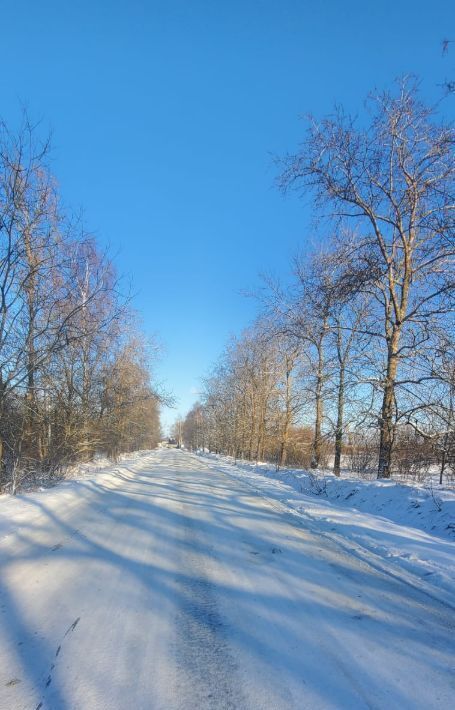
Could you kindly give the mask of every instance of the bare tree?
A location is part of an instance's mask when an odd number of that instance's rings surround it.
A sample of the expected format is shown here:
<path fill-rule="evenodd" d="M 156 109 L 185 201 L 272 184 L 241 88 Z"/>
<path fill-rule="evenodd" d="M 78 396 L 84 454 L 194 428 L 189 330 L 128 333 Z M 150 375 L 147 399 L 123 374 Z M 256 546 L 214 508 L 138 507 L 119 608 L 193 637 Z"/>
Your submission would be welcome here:
<path fill-rule="evenodd" d="M 0 123 L 0 485 L 15 491 L 23 480 L 50 474 L 70 461 L 87 460 L 101 447 L 107 446 L 108 437 L 101 424 L 103 409 L 101 399 L 103 376 L 124 344 L 127 317 L 126 300 L 119 293 L 118 283 L 111 261 L 99 251 L 94 240 L 86 235 L 79 220 L 69 220 L 63 211 L 49 164 L 49 141 L 40 141 L 37 128 L 24 116 L 23 124 L 17 132 L 10 131 L 4 123 Z M 158 428 L 159 398 L 147 391 L 146 398 L 145 370 L 130 351 L 129 372 L 135 371 L 137 379 L 131 378 L 131 397 L 135 402 L 133 431 L 147 431 L 146 420 L 155 432 Z M 130 446 L 142 438 L 138 434 L 120 438 L 118 445 Z M 141 376 L 143 397 L 133 396 L 133 391 L 139 392 Z"/>
<path fill-rule="evenodd" d="M 382 381 L 383 396 L 379 423 L 380 435 L 378 477 L 390 477 L 396 410 L 396 385 L 401 361 L 415 345 L 409 334 L 430 318 L 452 311 L 454 287 L 453 267 L 454 245 L 453 216 L 454 211 L 453 190 L 455 167 L 453 148 L 454 135 L 452 127 L 437 121 L 434 111 L 420 103 L 415 85 L 403 80 L 397 95 L 386 93 L 372 98 L 373 114 L 369 125 L 363 127 L 341 111 L 321 122 L 312 119 L 304 144 L 297 154 L 285 156 L 279 184 L 285 190 L 292 188 L 313 190 L 319 207 L 329 206 L 335 218 L 356 223 L 360 235 L 358 245 L 365 267 L 363 274 L 382 309 L 382 332 L 377 334 L 385 343 L 385 369 Z"/>

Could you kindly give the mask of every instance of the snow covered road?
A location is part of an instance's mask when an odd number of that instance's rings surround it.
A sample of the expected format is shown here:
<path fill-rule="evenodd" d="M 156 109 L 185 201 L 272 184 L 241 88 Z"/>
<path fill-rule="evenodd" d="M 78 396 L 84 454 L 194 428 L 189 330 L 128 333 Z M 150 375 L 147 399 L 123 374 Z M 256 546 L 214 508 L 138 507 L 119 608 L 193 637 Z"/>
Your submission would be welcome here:
<path fill-rule="evenodd" d="M 50 491 L 26 496 L 18 505 L 18 526 L 0 541 L 0 709 L 5 710 L 143 710 L 212 709 L 426 708 L 449 708 L 455 703 L 453 610 L 385 572 L 373 568 L 313 529 L 303 527 L 282 505 L 267 500 L 242 482 L 181 451 L 160 449 L 87 482 L 64 484 Z"/>

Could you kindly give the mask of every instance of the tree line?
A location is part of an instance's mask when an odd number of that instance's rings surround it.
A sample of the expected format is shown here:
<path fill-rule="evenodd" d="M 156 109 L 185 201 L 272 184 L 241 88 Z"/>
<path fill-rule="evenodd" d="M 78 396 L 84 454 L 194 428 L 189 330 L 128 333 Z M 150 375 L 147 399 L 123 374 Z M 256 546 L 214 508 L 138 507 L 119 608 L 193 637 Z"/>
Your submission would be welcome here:
<path fill-rule="evenodd" d="M 441 479 L 455 469 L 455 367 L 454 298 L 455 289 L 454 188 L 454 127 L 441 116 L 441 107 L 429 107 L 421 100 L 417 84 L 404 79 L 395 90 L 368 97 L 366 114 L 354 119 L 340 108 L 321 121 L 311 117 L 299 148 L 279 160 L 278 187 L 285 193 L 296 192 L 307 204 L 310 200 L 319 221 L 316 235 L 320 245 L 294 259 L 292 282 L 284 287 L 269 278 L 260 293 L 261 311 L 256 323 L 232 340 L 204 384 L 204 394 L 180 426 L 186 446 L 201 447 L 247 459 L 276 461 L 277 467 L 288 463 L 316 468 L 331 465 L 337 476 L 344 465 L 366 473 L 375 469 L 380 479 L 399 473 L 417 476 L 438 466 Z"/>
<path fill-rule="evenodd" d="M 0 490 L 15 492 L 21 484 L 60 474 L 68 464 L 92 459 L 99 451 L 115 458 L 121 452 L 155 446 L 160 437 L 159 410 L 160 397 L 150 379 L 149 360 L 153 353 L 137 325 L 128 297 L 124 296 L 113 263 L 87 231 L 81 218 L 72 216 L 64 209 L 56 181 L 50 169 L 50 142 L 40 140 L 38 129 L 24 116 L 21 126 L 15 131 L 0 121 Z"/>

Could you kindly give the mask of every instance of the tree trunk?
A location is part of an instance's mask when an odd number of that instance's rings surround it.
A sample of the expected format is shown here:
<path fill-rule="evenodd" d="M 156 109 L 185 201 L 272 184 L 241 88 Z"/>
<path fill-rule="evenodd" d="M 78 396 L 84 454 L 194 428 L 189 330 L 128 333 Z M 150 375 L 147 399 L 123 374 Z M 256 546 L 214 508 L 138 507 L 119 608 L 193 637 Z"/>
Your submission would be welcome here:
<path fill-rule="evenodd" d="M 4 426 L 4 413 L 5 395 L 4 390 L 3 379 L 0 375 L 0 491 L 3 485 L 4 461 L 4 437 L 5 433 Z"/>
<path fill-rule="evenodd" d="M 37 304 L 37 258 L 33 250 L 30 233 L 25 229 L 24 240 L 28 272 L 28 277 L 25 282 L 25 289 L 27 301 L 27 313 L 28 319 L 26 341 L 26 354 L 27 380 L 25 438 L 29 456 L 42 462 L 43 451 L 38 412 L 38 402 L 35 379 L 36 369 L 36 351 L 35 344 Z"/>
<path fill-rule="evenodd" d="M 317 376 L 315 398 L 315 407 L 316 411 L 315 416 L 315 422 L 311 468 L 315 469 L 319 467 L 321 458 L 321 436 L 323 412 L 323 401 L 322 397 L 323 379 L 323 371 L 324 363 L 323 346 L 322 342 L 324 335 L 324 330 L 323 332 L 318 347 L 318 355 Z"/>
<path fill-rule="evenodd" d="M 344 399 L 345 379 L 345 366 L 343 362 L 340 365 L 337 404 L 337 419 L 335 435 L 335 448 L 334 469 L 334 474 L 339 477 L 341 468 L 341 461 L 343 438 Z"/>
<path fill-rule="evenodd" d="M 387 363 L 387 368 L 381 412 L 380 425 L 380 443 L 379 447 L 378 478 L 390 478 L 391 474 L 391 468 L 393 444 L 394 440 L 394 415 L 395 393 L 395 386 L 398 364 L 398 346 L 400 335 L 400 330 L 395 328 L 391 336 L 388 344 Z"/>
<path fill-rule="evenodd" d="M 286 465 L 288 449 L 289 431 L 290 422 L 290 418 L 286 412 L 286 417 L 282 433 L 281 441 L 280 445 L 279 464 L 277 469 Z"/>
<path fill-rule="evenodd" d="M 288 428 L 287 425 L 283 432 L 282 439 L 280 446 L 279 463 L 277 469 L 284 467 L 286 464 L 287 459 L 288 441 Z"/>
<path fill-rule="evenodd" d="M 3 455 L 3 438 L 1 432 L 0 433 L 0 491 L 2 490 L 3 484 L 3 472 L 4 468 Z M 0 427 L 2 423 L 1 418 L 1 414 L 0 416 Z"/>
<path fill-rule="evenodd" d="M 256 409 L 254 396 L 253 395 L 252 400 L 251 417 L 250 432 L 248 448 L 248 460 L 251 461 L 253 456 L 253 447 L 254 437 L 256 425 Z"/>
<path fill-rule="evenodd" d="M 286 403 L 284 423 L 282 431 L 279 456 L 277 470 L 281 467 L 285 466 L 287 458 L 287 453 L 289 433 L 289 429 L 291 422 L 292 415 L 291 408 L 291 400 L 292 378 L 291 371 L 288 361 L 286 371 L 286 382 L 285 401 Z"/>
<path fill-rule="evenodd" d="M 444 484 L 443 483 L 443 479 L 445 470 L 446 462 L 446 454 L 445 450 L 443 450 L 442 455 L 440 472 L 439 481 L 440 485 Z"/>
<path fill-rule="evenodd" d="M 263 459 L 264 444 L 265 430 L 265 408 L 263 404 L 259 411 L 258 436 L 256 454 L 256 464 Z"/>

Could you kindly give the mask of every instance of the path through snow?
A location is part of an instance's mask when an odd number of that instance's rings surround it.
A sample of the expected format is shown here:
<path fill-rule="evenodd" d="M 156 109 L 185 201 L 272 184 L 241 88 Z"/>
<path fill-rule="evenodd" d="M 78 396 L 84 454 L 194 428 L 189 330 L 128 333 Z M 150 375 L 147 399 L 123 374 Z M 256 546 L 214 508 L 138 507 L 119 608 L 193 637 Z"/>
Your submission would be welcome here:
<path fill-rule="evenodd" d="M 266 499 L 248 485 L 181 451 L 161 450 L 143 456 L 91 481 L 67 483 L 52 490 L 26 496 L 23 502 L 29 511 L 0 543 L 1 584 L 0 675 L 0 707 L 15 710 L 117 710 L 250 709 L 397 708 L 440 708 L 452 705 L 454 689 L 451 668 L 454 647 L 452 611 L 445 605 L 356 557 L 311 525 L 302 524 L 278 503 Z"/>

